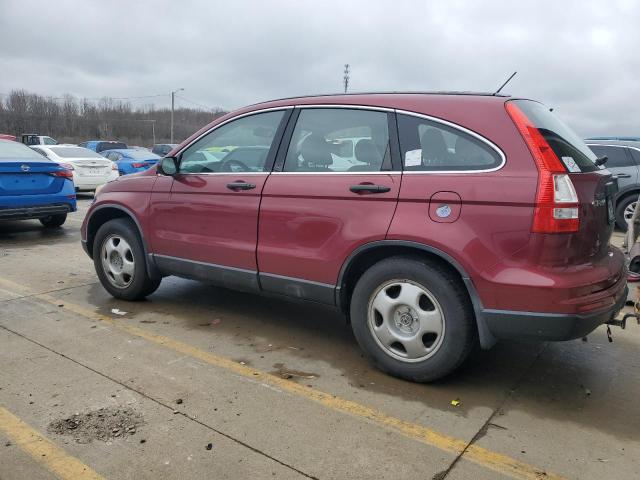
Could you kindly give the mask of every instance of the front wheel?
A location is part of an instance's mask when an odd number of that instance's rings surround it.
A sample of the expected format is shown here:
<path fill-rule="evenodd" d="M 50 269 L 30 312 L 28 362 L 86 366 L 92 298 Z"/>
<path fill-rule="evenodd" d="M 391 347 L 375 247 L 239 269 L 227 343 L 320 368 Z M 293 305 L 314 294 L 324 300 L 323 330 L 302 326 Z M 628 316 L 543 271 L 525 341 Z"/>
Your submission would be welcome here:
<path fill-rule="evenodd" d="M 56 228 L 61 226 L 65 223 L 67 216 L 66 212 L 65 214 L 52 215 L 45 217 L 39 219 L 42 225 L 46 228 Z"/>
<path fill-rule="evenodd" d="M 628 223 L 631 219 L 633 215 L 636 205 L 638 198 L 636 195 L 630 195 L 623 198 L 617 203 L 616 208 L 616 224 L 621 230 L 626 231 L 628 228 Z"/>
<path fill-rule="evenodd" d="M 114 297 L 126 300 L 136 300 L 141 299 L 154 292 L 160 284 L 161 278 L 151 278 L 148 273 L 143 245 L 134 223 L 128 219 L 118 218 L 107 222 L 98 229 L 94 240 L 93 255 L 94 265 L 100 281 L 105 289 Z"/>
<path fill-rule="evenodd" d="M 417 257 L 392 257 L 376 264 L 364 273 L 357 283 L 353 293 L 350 310 L 353 332 L 360 346 L 377 367 L 392 375 L 412 381 L 423 382 L 432 381 L 447 375 L 460 366 L 474 348 L 477 338 L 473 310 L 465 288 L 459 278 L 446 268 L 435 262 Z"/>

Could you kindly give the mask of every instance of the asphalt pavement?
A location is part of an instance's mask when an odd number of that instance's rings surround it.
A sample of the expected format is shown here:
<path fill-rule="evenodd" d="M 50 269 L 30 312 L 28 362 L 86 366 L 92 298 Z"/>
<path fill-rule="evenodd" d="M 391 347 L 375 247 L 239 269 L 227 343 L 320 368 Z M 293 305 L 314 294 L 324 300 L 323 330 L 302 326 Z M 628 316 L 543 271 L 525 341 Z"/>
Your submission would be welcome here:
<path fill-rule="evenodd" d="M 92 198 L 85 195 L 62 229 L 44 230 L 38 221 L 0 223 L 0 479 L 197 479 L 201 478 L 424 479 L 573 479 L 640 479 L 640 326 L 631 323 L 626 330 L 613 329 L 613 343 L 609 343 L 603 326 L 586 339 L 561 343 L 503 342 L 475 357 L 463 370 L 444 380 L 426 385 L 408 383 L 378 372 L 364 359 L 344 318 L 329 308 L 230 291 L 174 277 L 164 279 L 160 289 L 143 302 L 128 302 L 112 299 L 98 283 L 92 263 L 80 247 L 80 224 Z"/>

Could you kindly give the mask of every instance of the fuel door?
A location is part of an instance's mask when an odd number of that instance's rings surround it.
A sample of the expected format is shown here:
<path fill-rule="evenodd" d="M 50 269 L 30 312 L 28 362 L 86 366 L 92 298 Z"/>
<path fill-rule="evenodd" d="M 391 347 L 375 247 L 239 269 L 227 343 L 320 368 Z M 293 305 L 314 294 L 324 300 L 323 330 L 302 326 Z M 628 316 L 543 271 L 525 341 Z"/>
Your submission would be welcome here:
<path fill-rule="evenodd" d="M 429 204 L 429 216 L 432 221 L 440 223 L 453 223 L 459 218 L 461 210 L 461 198 L 457 193 L 448 191 L 440 191 L 435 193 L 430 197 Z"/>

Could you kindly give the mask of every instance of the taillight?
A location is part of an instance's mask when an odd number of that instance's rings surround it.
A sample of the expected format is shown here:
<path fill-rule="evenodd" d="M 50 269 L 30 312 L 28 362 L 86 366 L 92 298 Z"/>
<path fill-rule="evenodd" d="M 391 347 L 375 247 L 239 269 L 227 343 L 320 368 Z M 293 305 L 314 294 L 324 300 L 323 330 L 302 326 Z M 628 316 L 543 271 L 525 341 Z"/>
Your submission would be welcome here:
<path fill-rule="evenodd" d="M 70 164 L 64 163 L 60 163 L 59 165 L 64 168 L 62 170 L 51 172 L 50 173 L 52 176 L 65 178 L 73 180 L 73 166 Z"/>
<path fill-rule="evenodd" d="M 146 163 L 132 163 L 132 167 L 137 168 L 141 168 L 146 166 Z"/>
<path fill-rule="evenodd" d="M 114 162 L 112 162 L 111 169 L 112 170 L 117 171 L 118 169 L 118 165 Z"/>
<path fill-rule="evenodd" d="M 540 132 L 515 103 L 507 102 L 506 107 L 507 111 L 523 137 L 535 161 L 539 174 L 532 228 L 532 232 L 539 233 L 566 233 L 577 232 L 579 228 L 579 206 L 577 194 L 565 167 Z"/>

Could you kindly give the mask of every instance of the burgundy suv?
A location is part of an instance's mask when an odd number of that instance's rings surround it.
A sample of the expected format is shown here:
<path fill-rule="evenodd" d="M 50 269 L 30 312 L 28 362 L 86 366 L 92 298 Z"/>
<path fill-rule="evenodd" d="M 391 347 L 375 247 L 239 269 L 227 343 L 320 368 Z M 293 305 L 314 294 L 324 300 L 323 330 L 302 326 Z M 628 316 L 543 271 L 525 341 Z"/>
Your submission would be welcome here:
<path fill-rule="evenodd" d="M 595 156 L 580 138 L 537 101 L 479 94 L 393 93 L 307 97 L 279 100 L 247 107 L 224 116 L 195 134 L 149 171 L 120 177 L 100 190 L 82 226 L 83 247 L 93 260 L 102 285 L 115 297 L 134 301 L 155 292 L 163 276 L 177 275 L 249 292 L 260 292 L 337 306 L 349 317 L 359 345 L 381 370 L 414 381 L 430 381 L 454 371 L 478 343 L 487 349 L 499 339 L 516 338 L 567 340 L 584 336 L 616 314 L 626 299 L 625 265 L 621 252 L 608 244 L 614 224 L 615 181 L 609 172 L 595 165 Z"/>

